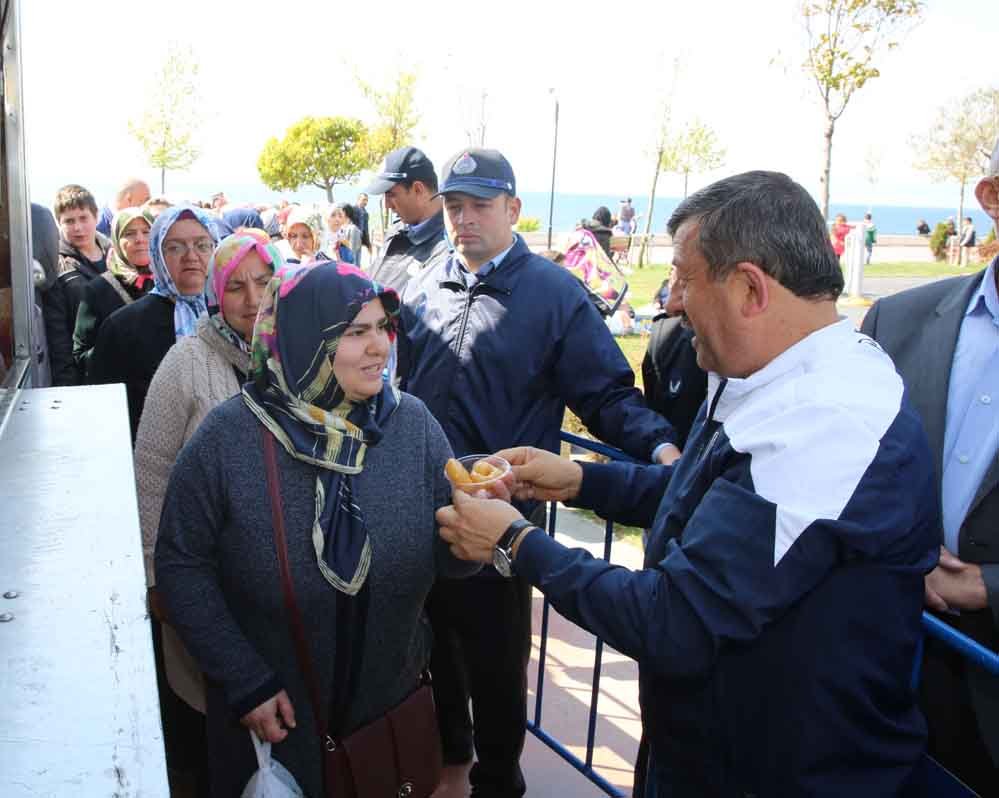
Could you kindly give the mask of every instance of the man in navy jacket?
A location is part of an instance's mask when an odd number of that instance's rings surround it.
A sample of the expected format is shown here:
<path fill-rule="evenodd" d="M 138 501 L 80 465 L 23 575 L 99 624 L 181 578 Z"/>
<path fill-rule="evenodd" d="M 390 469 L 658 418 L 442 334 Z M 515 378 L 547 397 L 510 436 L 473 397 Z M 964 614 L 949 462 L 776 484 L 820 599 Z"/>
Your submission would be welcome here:
<path fill-rule="evenodd" d="M 679 455 L 668 422 L 646 407 L 627 361 L 578 282 L 565 270 L 532 252 L 512 230 L 520 211 L 512 168 L 501 154 L 491 149 L 463 149 L 446 164 L 440 189 L 448 235 L 455 249 L 450 257 L 417 273 L 405 288 L 399 348 L 401 387 L 421 398 L 442 425 L 457 457 L 525 444 L 559 452 L 559 432 L 567 405 L 596 436 L 623 448 L 638 459 L 670 462 Z M 513 798 L 524 794 L 525 784 L 519 765 L 526 723 L 526 668 L 530 652 L 531 586 L 522 579 L 507 580 L 488 568 L 482 575 L 466 580 L 438 580 L 427 604 L 435 635 L 432 669 L 445 761 L 449 764 L 465 763 L 477 756 L 469 778 L 476 798 Z M 537 523 L 544 524 L 544 505 L 527 501 L 521 509 Z M 470 696 L 474 712 L 474 730 L 467 707 Z"/>
<path fill-rule="evenodd" d="M 709 373 L 708 395 L 680 458 L 672 467 L 576 463 L 527 447 L 500 452 L 515 464 L 517 497 L 574 501 L 616 521 L 653 526 L 643 570 L 633 572 L 556 543 L 505 502 L 459 496 L 437 515 L 444 535 L 458 556 L 492 562 L 541 588 L 560 612 L 639 662 L 641 708 L 649 755 L 636 795 L 645 798 L 724 796 L 886 796 L 900 793 L 925 748 L 926 730 L 910 683 L 920 634 L 924 575 L 936 565 L 940 518 L 933 463 L 919 417 L 904 397 L 903 383 L 885 352 L 835 312 L 844 281 L 820 213 L 807 192 L 783 174 L 752 172 L 719 181 L 685 200 L 669 220 L 683 316 L 693 329 L 698 364 Z"/>

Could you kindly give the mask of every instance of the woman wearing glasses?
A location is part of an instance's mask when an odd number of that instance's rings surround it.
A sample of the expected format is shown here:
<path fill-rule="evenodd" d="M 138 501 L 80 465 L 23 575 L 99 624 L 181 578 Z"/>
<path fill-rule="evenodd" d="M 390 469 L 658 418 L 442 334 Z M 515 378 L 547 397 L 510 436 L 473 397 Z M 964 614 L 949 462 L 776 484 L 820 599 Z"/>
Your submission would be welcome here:
<path fill-rule="evenodd" d="M 101 326 L 89 365 L 91 381 L 95 383 L 124 383 L 127 391 L 131 434 L 134 441 L 149 384 L 162 359 L 177 340 L 195 334 L 197 321 L 207 313 L 204 291 L 208 265 L 217 240 L 215 224 L 207 213 L 201 209 L 186 205 L 168 208 L 155 221 L 150 232 L 151 267 L 156 287 L 140 299 L 114 312 Z"/>

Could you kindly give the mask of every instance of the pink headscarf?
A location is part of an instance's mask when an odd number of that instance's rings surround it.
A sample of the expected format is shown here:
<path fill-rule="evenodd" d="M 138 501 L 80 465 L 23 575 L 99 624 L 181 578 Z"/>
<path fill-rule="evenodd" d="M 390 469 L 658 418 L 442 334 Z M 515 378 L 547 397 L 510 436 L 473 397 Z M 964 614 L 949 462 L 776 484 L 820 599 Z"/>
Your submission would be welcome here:
<path fill-rule="evenodd" d="M 244 228 L 239 233 L 227 236 L 217 246 L 213 254 L 208 273 L 208 306 L 221 307 L 221 299 L 229 279 L 249 252 L 254 251 L 264 263 L 270 265 L 275 272 L 284 265 L 284 260 L 279 250 L 271 242 L 270 236 L 262 230 L 251 228 Z"/>

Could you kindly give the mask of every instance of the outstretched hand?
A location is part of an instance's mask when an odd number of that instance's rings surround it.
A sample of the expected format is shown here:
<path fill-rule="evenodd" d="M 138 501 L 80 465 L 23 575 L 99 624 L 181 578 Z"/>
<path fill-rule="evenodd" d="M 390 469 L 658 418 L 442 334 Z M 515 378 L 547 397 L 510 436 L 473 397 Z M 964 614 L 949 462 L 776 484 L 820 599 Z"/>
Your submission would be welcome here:
<path fill-rule="evenodd" d="M 513 495 L 520 500 L 568 501 L 578 496 L 582 481 L 582 469 L 579 464 L 548 451 L 532 447 L 518 447 L 500 451 L 496 454 L 511 463 L 514 477 Z"/>

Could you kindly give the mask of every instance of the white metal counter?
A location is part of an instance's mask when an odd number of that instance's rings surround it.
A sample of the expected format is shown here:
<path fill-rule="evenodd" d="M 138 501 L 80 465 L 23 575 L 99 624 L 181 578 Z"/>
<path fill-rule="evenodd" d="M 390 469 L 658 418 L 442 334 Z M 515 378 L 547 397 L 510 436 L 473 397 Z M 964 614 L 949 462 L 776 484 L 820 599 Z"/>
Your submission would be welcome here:
<path fill-rule="evenodd" d="M 169 796 L 149 622 L 146 615 L 145 584 L 124 387 L 116 385 L 21 391 L 0 443 L 0 796 L 154 798 Z"/>

